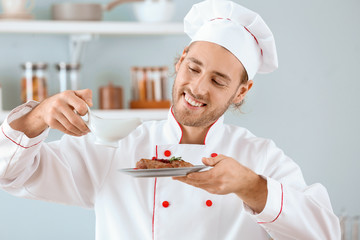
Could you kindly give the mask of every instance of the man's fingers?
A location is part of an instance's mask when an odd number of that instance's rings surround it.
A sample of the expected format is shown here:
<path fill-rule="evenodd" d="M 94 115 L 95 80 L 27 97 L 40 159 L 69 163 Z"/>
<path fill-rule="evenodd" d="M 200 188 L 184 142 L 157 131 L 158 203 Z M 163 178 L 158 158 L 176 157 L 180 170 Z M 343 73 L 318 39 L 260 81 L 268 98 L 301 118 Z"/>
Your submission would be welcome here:
<path fill-rule="evenodd" d="M 83 116 L 87 113 L 88 109 L 87 106 L 87 102 L 79 96 L 77 95 L 75 91 L 67 91 L 62 93 L 62 97 L 65 102 L 74 110 L 80 115 Z"/>
<path fill-rule="evenodd" d="M 60 131 L 65 133 L 66 134 L 74 136 L 82 136 L 77 134 L 76 134 L 66 129 L 60 122 L 56 120 L 50 127 L 51 128 L 56 129 Z"/>
<path fill-rule="evenodd" d="M 209 184 L 209 182 L 212 182 L 213 177 L 214 179 L 213 173 L 213 169 L 211 169 L 206 171 L 200 172 L 191 173 L 186 176 L 182 177 L 173 177 L 174 180 L 178 180 L 183 182 L 190 183 L 188 182 L 199 184 Z"/>
<path fill-rule="evenodd" d="M 188 174 L 187 177 L 188 178 L 192 180 L 199 181 L 204 181 L 208 182 L 210 180 L 214 177 L 213 174 L 213 169 L 211 169 L 209 170 L 200 172 L 196 172 Z"/>
<path fill-rule="evenodd" d="M 62 114 L 64 113 L 58 113 L 55 119 L 57 120 L 55 121 L 54 121 L 51 127 L 54 128 L 61 130 L 58 128 L 65 128 L 66 132 L 67 133 L 69 134 L 70 132 L 70 135 L 79 136 L 83 135 L 83 132 L 81 131 L 75 126 L 71 123 L 70 122 L 65 115 Z M 58 123 L 63 127 L 58 127 L 60 126 L 56 123 Z"/>
<path fill-rule="evenodd" d="M 173 177 L 173 180 L 177 180 L 187 184 L 195 187 L 204 189 L 205 190 L 212 188 L 213 186 L 212 182 L 209 183 L 209 181 L 200 181 L 188 178 L 189 177 Z"/>
<path fill-rule="evenodd" d="M 71 124 L 78 129 L 81 133 L 85 133 L 89 132 L 89 130 L 84 121 L 80 116 L 70 109 L 69 108 L 65 108 L 62 113 L 66 117 L 70 124 Z"/>
<path fill-rule="evenodd" d="M 81 89 L 83 90 L 78 90 L 74 91 L 75 95 L 82 99 L 82 100 L 86 102 L 86 104 L 90 106 L 90 107 L 93 106 L 92 99 L 92 91 L 89 89 Z"/>

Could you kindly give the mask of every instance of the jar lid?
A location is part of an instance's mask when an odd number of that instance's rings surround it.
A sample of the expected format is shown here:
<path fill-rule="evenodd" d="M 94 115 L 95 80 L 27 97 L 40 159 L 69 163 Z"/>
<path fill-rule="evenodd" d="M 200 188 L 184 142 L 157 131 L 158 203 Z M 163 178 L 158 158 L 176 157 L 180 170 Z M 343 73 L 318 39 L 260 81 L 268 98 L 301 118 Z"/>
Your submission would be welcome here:
<path fill-rule="evenodd" d="M 75 64 L 69 63 L 62 62 L 55 64 L 56 69 L 59 70 L 63 69 L 70 70 L 78 70 L 82 67 L 81 66 L 80 64 Z"/>
<path fill-rule="evenodd" d="M 34 70 L 39 69 L 47 69 L 47 63 L 41 62 L 26 62 L 22 64 L 21 65 L 22 69 L 30 69 Z"/>

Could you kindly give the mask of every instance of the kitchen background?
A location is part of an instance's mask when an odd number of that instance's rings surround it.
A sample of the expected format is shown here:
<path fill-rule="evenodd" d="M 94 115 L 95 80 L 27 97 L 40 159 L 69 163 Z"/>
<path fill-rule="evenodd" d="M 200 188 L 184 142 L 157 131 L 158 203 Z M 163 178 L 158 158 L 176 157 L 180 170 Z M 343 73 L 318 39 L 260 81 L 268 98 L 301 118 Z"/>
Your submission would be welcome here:
<path fill-rule="evenodd" d="M 291 157 L 299 164 L 308 184 L 319 182 L 327 187 L 335 213 L 339 215 L 346 214 L 350 219 L 360 215 L 360 193 L 358 185 L 359 179 L 360 161 L 360 103 L 359 99 L 360 85 L 359 73 L 360 57 L 360 2 L 356 0 L 319 0 L 289 1 L 285 0 L 265 1 L 242 0 L 237 2 L 259 13 L 269 25 L 275 35 L 279 59 L 279 69 L 272 74 L 256 76 L 254 85 L 241 112 L 230 111 L 226 115 L 226 122 L 246 127 L 258 136 L 272 139 Z M 172 35 L 136 35 L 99 36 L 87 43 L 81 58 L 81 87 L 93 89 L 95 108 L 99 107 L 98 89 L 111 81 L 114 85 L 123 86 L 124 104 L 126 108 L 131 98 L 131 80 L 130 67 L 135 66 L 168 66 L 170 75 L 168 93 L 171 91 L 174 57 L 180 54 L 190 40 L 183 34 Z M 94 239 L 95 229 L 95 219 L 93 211 L 80 208 L 17 198 L 0 191 L 0 239 L 8 240 L 29 239 Z M 69 35 L 33 34 L 18 34 L 0 33 L 0 83 L 2 87 L 4 109 L 9 110 L 20 104 L 22 70 L 20 65 L 27 61 L 48 63 L 48 82 L 50 95 L 59 91 L 59 84 L 54 64 L 63 61 L 70 61 Z M 119 6 L 104 14 L 104 21 L 136 21 L 131 2 Z M 43 0 L 35 3 L 32 13 L 37 20 L 51 20 L 50 6 L 61 1 Z M 191 5 L 197 2 L 192 0 L 175 0 L 175 12 L 171 22 L 181 22 Z M 49 140 L 57 139 L 62 135 L 58 132 L 52 131 Z M 104 3 L 104 1 L 92 0 L 92 2 Z"/>

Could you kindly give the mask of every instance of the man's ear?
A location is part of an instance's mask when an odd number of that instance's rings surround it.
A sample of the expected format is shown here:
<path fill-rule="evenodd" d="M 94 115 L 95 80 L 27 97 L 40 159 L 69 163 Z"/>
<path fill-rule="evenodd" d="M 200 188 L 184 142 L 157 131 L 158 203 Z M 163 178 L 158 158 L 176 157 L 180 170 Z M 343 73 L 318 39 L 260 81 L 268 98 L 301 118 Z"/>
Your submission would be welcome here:
<path fill-rule="evenodd" d="M 237 91 L 237 92 L 234 99 L 233 98 L 233 103 L 235 104 L 239 103 L 244 99 L 246 95 L 252 87 L 253 86 L 253 82 L 252 80 L 248 80 L 247 83 L 243 84 L 241 84 Z"/>
<path fill-rule="evenodd" d="M 184 49 L 182 54 L 175 66 L 175 69 L 177 73 L 179 69 L 181 64 L 185 58 L 188 52 L 189 48 L 188 46 L 186 47 L 184 48 L 186 49 Z"/>

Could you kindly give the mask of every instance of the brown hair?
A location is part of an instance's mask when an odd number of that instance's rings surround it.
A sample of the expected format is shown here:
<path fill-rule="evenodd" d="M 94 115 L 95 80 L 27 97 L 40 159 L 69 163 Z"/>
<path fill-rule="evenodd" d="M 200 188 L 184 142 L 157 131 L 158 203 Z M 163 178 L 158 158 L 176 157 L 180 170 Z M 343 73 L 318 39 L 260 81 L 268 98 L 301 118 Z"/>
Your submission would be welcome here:
<path fill-rule="evenodd" d="M 240 87 L 242 84 L 246 84 L 248 81 L 248 75 L 246 70 L 243 66 L 244 71 L 242 71 L 240 79 L 240 83 L 238 87 Z M 233 109 L 240 110 L 240 108 L 244 103 L 244 99 L 238 103 L 235 103 L 231 105 Z"/>

